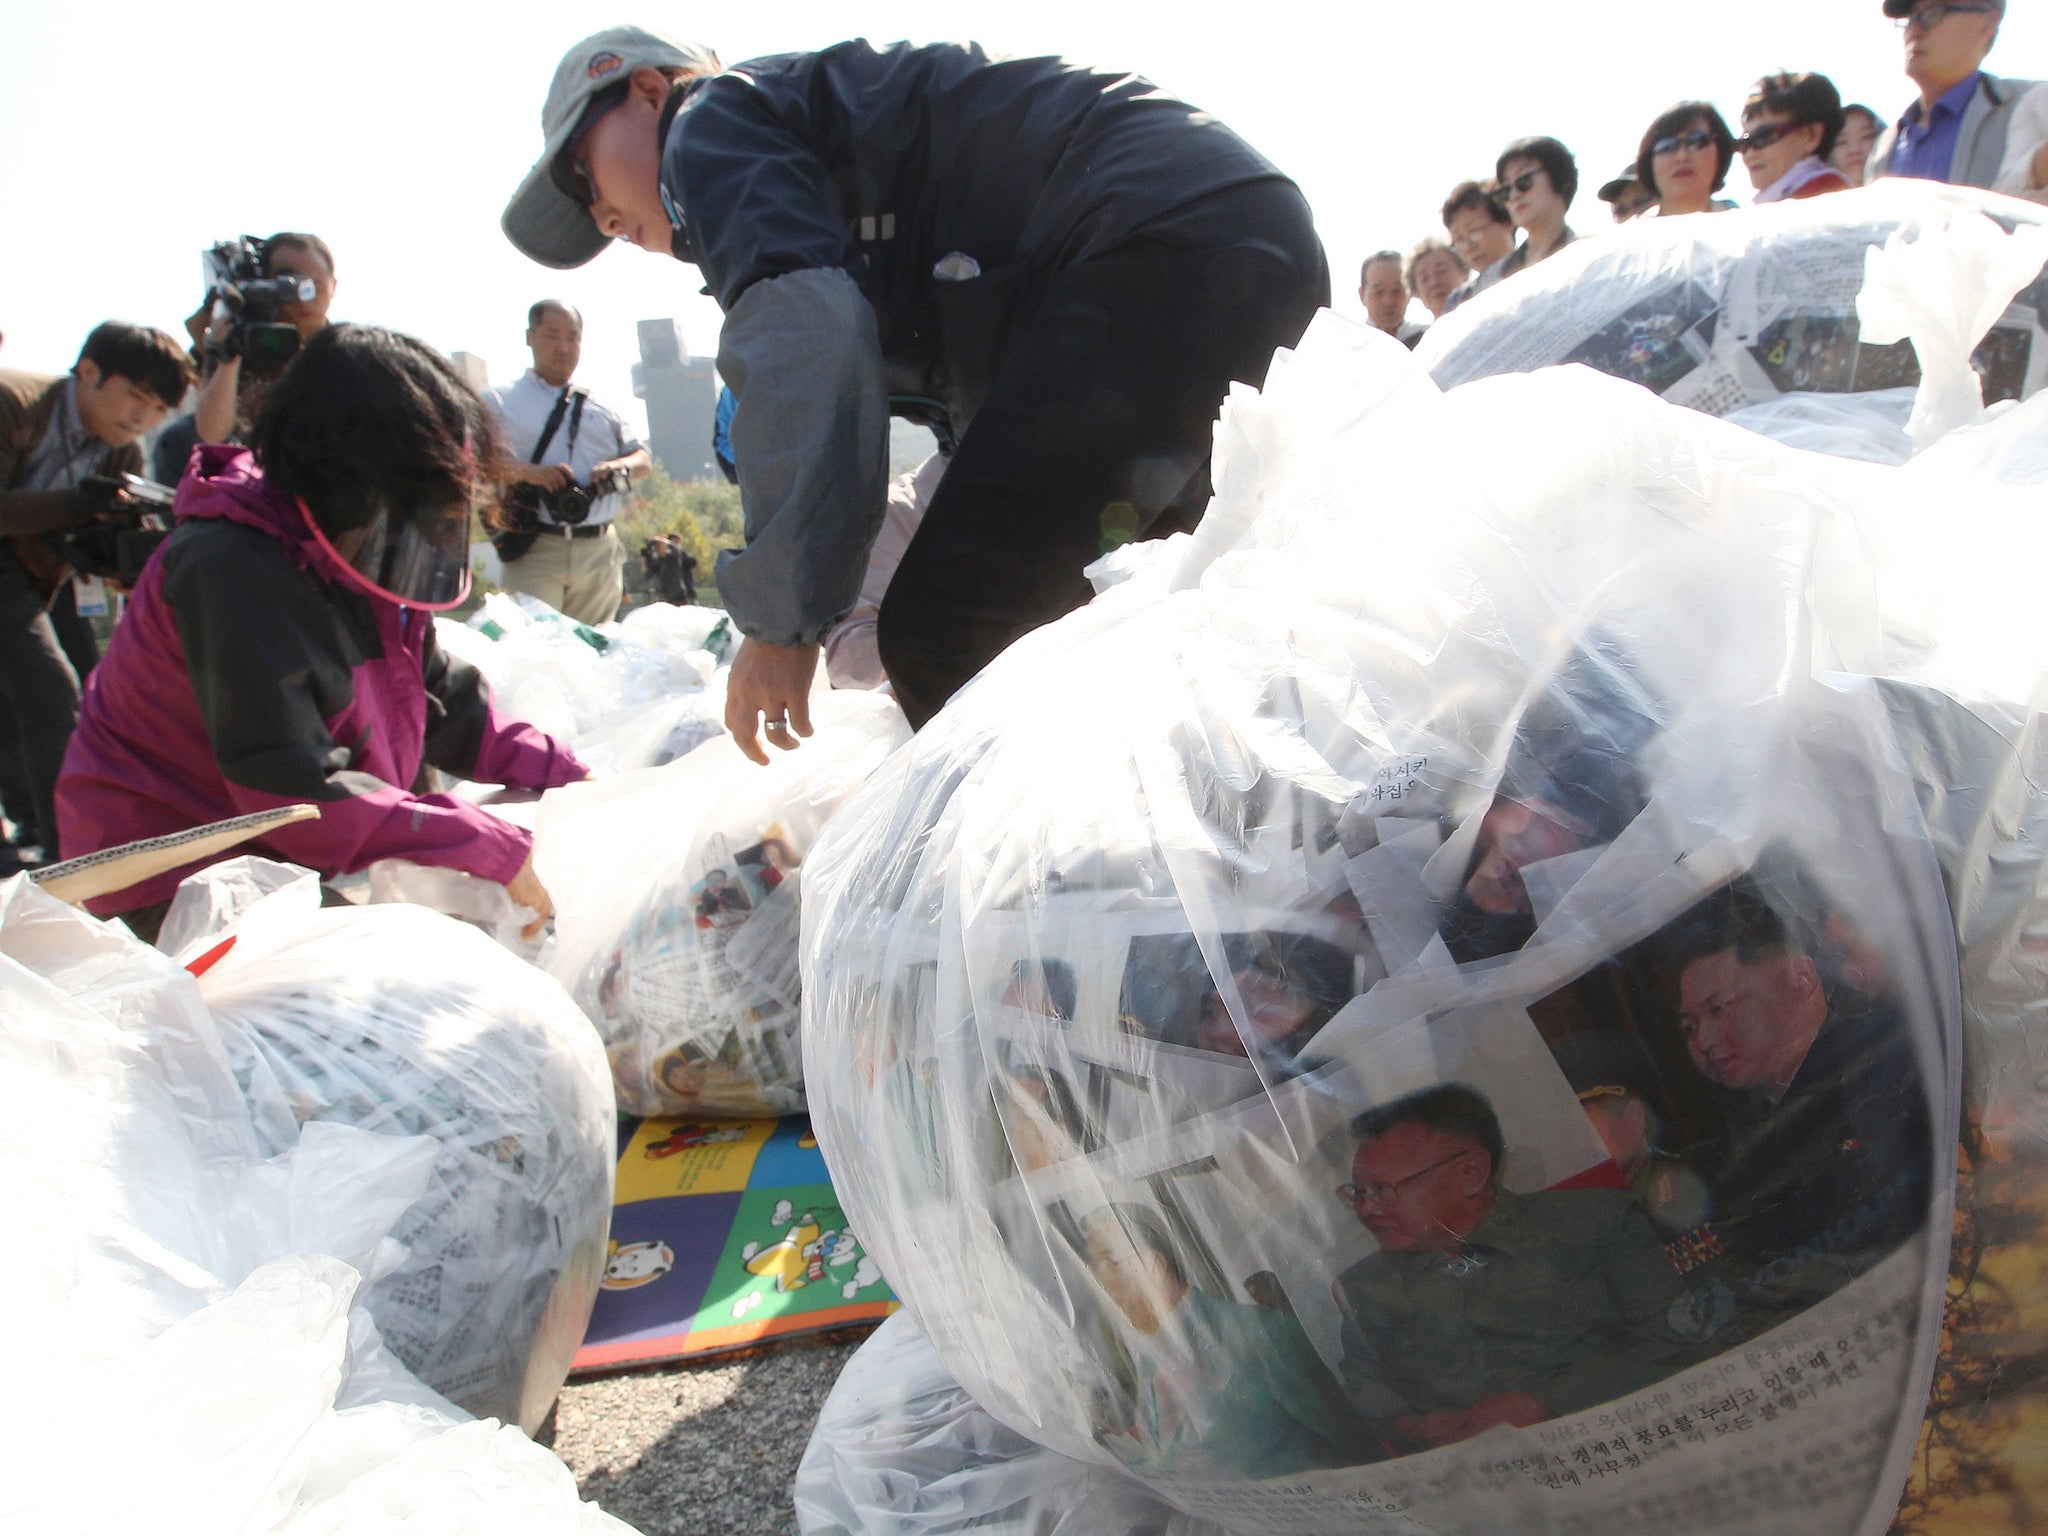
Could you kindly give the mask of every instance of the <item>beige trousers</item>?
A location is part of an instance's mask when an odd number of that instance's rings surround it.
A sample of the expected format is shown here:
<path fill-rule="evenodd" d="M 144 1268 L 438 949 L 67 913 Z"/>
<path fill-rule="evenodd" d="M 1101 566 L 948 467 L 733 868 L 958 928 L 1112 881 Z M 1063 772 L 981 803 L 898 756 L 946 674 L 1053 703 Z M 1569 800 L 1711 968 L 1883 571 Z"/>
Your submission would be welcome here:
<path fill-rule="evenodd" d="M 528 554 L 504 566 L 503 585 L 508 591 L 531 594 L 573 619 L 588 624 L 602 624 L 615 618 L 623 595 L 622 548 L 614 530 L 607 524 L 601 538 L 570 538 L 542 531 Z"/>

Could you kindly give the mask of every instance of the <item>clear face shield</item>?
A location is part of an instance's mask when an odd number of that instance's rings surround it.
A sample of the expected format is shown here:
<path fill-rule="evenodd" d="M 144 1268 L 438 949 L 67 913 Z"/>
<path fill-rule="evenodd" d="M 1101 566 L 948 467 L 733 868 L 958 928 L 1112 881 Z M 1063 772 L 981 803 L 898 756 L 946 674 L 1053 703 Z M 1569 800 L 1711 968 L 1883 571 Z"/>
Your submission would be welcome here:
<path fill-rule="evenodd" d="M 309 529 L 349 582 L 370 595 L 415 608 L 433 611 L 452 609 L 467 600 L 471 583 L 470 562 L 471 510 L 467 505 L 402 509 L 382 508 L 363 525 L 329 535 L 302 498 L 298 505 Z"/>

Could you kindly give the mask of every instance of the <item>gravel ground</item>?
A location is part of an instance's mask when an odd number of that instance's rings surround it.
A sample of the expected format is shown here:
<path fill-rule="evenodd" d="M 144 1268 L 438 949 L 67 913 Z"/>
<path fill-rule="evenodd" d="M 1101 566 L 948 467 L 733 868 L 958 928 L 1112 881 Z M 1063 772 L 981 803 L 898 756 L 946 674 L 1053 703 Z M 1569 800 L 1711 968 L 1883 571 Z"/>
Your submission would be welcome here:
<path fill-rule="evenodd" d="M 562 1392 L 553 1423 L 552 1446 L 576 1477 L 583 1495 L 648 1536 L 784 1536 L 797 1530 L 790 1493 L 794 1474 L 827 1393 L 868 1329 L 820 1335 L 695 1365 L 641 1370 L 573 1383 Z"/>

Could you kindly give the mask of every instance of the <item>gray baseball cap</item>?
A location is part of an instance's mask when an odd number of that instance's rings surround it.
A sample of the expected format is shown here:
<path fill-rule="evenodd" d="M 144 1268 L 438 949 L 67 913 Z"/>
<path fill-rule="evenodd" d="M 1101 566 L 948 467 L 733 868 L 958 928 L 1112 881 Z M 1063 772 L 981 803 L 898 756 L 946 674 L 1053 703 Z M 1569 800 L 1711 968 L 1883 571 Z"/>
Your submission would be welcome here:
<path fill-rule="evenodd" d="M 511 198 L 501 218 L 502 229 L 515 248 L 541 264 L 562 270 L 583 265 L 600 253 L 608 242 L 595 226 L 586 208 L 556 185 L 552 163 L 573 138 L 593 97 L 644 67 L 681 68 L 697 74 L 715 72 L 720 64 L 712 51 L 631 25 L 606 29 L 580 41 L 565 53 L 555 72 L 542 111 L 544 146 L 542 155 Z"/>

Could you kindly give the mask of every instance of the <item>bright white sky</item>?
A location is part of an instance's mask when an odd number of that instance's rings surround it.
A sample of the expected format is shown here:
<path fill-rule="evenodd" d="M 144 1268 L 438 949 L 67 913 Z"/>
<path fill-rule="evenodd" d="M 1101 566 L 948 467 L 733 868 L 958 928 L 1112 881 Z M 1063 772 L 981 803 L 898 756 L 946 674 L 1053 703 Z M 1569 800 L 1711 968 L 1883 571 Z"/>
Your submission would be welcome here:
<path fill-rule="evenodd" d="M 1751 82 L 1767 70 L 1816 68 L 1890 119 L 1913 95 L 1899 70 L 1899 37 L 1874 0 L 1735 0 L 1672 6 L 1633 0 L 1431 3 L 1125 5 L 1044 0 L 1029 5 L 885 0 L 863 7 L 795 0 L 760 6 L 603 8 L 525 0 L 470 5 L 366 0 L 343 6 L 204 7 L 188 0 L 14 0 L 0 29 L 0 207 L 0 367 L 63 371 L 92 323 L 115 316 L 181 330 L 201 294 L 198 251 L 220 237 L 298 227 L 322 234 L 338 253 L 337 318 L 379 322 L 487 359 L 495 383 L 526 367 L 523 314 L 532 299 L 554 293 L 580 305 L 587 319 L 583 381 L 641 421 L 628 381 L 641 317 L 676 316 L 692 351 L 715 352 L 718 315 L 691 267 L 617 246 L 577 273 L 553 274 L 519 257 L 497 229 L 502 204 L 539 150 L 539 104 L 561 50 L 609 20 L 638 20 L 704 41 L 729 62 L 843 40 L 976 40 L 995 53 L 1060 53 L 1101 67 L 1137 71 L 1226 121 L 1304 186 L 1330 253 L 1339 306 L 1356 312 L 1356 266 L 1364 254 L 1433 233 L 1442 196 L 1460 178 L 1489 173 L 1499 148 L 1518 135 L 1550 132 L 1578 153 L 1582 185 L 1572 222 L 1582 233 L 1609 226 L 1593 191 L 1630 157 L 1649 118 L 1681 97 L 1706 97 L 1734 121 Z M 2020 2 L 1988 64 L 1996 73 L 2048 76 L 2048 14 Z M 1728 191 L 1746 201 L 1749 189 L 1738 163 Z"/>

